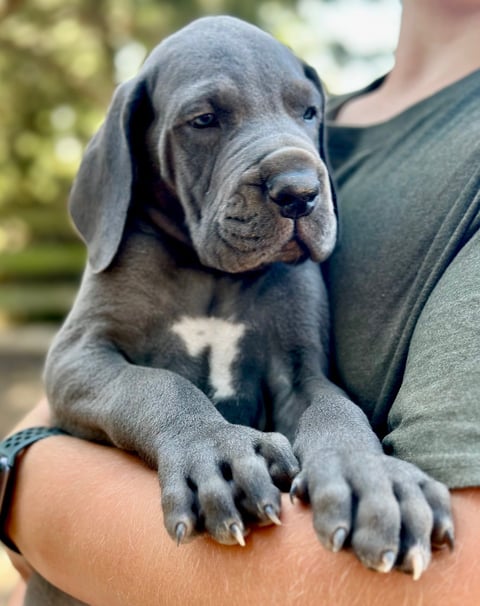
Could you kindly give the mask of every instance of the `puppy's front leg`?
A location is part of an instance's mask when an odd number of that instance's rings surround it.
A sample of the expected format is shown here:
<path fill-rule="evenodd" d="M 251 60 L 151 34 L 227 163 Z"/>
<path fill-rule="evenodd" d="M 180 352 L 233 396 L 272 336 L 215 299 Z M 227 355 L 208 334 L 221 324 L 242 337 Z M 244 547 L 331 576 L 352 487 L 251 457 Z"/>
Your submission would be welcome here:
<path fill-rule="evenodd" d="M 413 465 L 385 454 L 366 417 L 361 410 L 335 387 L 324 385 L 318 390 L 313 403 L 302 415 L 293 448 L 300 461 L 302 470 L 292 484 L 292 494 L 311 502 L 314 516 L 314 525 L 321 542 L 329 549 L 336 551 L 350 544 L 359 558 L 367 567 L 386 573 L 395 565 L 418 578 L 428 565 L 431 555 L 431 545 L 453 544 L 453 524 L 448 490 L 444 485 L 434 480 Z"/>
<path fill-rule="evenodd" d="M 48 394 L 57 422 L 68 431 L 81 437 L 109 442 L 121 448 L 138 453 L 150 466 L 157 468 L 162 489 L 162 502 L 166 527 L 171 537 L 180 542 L 203 530 L 207 531 L 218 541 L 225 544 L 243 543 L 246 522 L 250 520 L 260 522 L 277 521 L 280 509 L 280 492 L 276 485 L 285 484 L 285 477 L 292 478 L 299 469 L 287 438 L 277 433 L 265 433 L 246 427 L 228 423 L 216 409 L 204 393 L 187 380 L 174 372 L 130 364 L 111 343 L 77 334 L 69 334 L 68 325 L 49 353 L 46 368 L 46 381 Z"/>

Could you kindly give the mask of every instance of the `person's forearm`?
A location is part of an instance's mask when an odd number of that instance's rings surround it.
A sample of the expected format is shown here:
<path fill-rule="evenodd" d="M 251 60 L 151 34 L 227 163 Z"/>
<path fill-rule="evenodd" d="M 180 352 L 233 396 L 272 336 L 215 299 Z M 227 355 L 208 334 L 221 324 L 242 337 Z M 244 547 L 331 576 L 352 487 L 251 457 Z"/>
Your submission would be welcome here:
<path fill-rule="evenodd" d="M 453 554 L 446 552 L 435 554 L 432 565 L 418 583 L 402 573 L 383 575 L 365 570 L 350 553 L 331 554 L 323 549 L 314 535 L 309 509 L 298 505 L 293 507 L 284 498 L 282 527 L 254 530 L 248 538 L 246 547 L 222 547 L 205 538 L 198 538 L 190 544 L 177 547 L 163 529 L 159 491 L 155 473 L 147 469 L 135 458 L 114 449 L 95 445 L 59 435 L 37 443 L 29 449 L 22 463 L 9 528 L 10 535 L 34 567 L 55 584 L 93 606 L 144 606 L 152 604 L 241 605 L 254 602 L 264 605 L 319 604 L 341 606 L 403 603 L 441 606 L 459 604 L 466 606 L 480 603 L 479 553 L 476 542 L 480 531 L 480 491 L 464 491 L 453 496 L 457 523 L 457 548 Z"/>

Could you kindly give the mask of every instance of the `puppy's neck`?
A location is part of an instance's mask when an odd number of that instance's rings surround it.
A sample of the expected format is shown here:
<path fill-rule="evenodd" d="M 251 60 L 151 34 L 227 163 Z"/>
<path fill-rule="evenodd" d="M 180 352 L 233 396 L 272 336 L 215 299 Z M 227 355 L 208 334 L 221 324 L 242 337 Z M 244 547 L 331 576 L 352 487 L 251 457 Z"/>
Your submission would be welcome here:
<path fill-rule="evenodd" d="M 170 192 L 163 183 L 151 184 L 149 188 L 138 193 L 136 197 L 136 201 L 133 207 L 133 211 L 136 221 L 139 221 L 142 229 L 152 232 L 153 231 L 160 236 L 163 234 L 191 248 L 192 243 L 188 229 L 186 224 L 183 210 L 175 195 Z"/>
<path fill-rule="evenodd" d="M 142 217 L 147 224 L 157 232 L 161 232 L 174 239 L 188 246 L 191 246 L 191 241 L 187 231 L 177 224 L 176 220 L 166 214 L 160 209 L 154 206 L 147 206 L 144 210 L 144 217 Z"/>

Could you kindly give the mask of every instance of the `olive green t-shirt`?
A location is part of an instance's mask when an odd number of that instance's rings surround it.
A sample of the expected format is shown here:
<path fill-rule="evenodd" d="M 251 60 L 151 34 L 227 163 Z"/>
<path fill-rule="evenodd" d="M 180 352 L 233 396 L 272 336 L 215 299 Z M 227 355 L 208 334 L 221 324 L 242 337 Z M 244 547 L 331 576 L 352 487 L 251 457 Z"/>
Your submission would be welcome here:
<path fill-rule="evenodd" d="M 334 377 L 367 414 L 387 452 L 412 462 L 453 488 L 480 484 L 480 74 L 479 70 L 384 122 L 368 127 L 337 126 L 332 120 L 346 98 L 331 99 L 327 123 L 327 146 L 338 197 L 340 231 L 338 246 L 325 268 L 331 301 Z"/>

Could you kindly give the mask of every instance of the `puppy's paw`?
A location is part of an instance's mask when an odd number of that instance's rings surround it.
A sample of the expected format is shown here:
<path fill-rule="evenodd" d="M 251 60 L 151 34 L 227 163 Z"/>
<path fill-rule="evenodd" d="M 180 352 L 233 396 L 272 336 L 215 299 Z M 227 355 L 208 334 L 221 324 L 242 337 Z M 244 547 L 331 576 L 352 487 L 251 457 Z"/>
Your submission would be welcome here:
<path fill-rule="evenodd" d="M 280 489 L 287 489 L 299 468 L 289 442 L 284 436 L 276 433 L 265 433 L 240 425 L 223 424 L 214 428 L 199 428 L 198 434 L 187 444 L 164 447 L 159 457 L 159 475 L 162 492 L 162 504 L 165 525 L 171 537 L 179 544 L 206 530 L 219 543 L 244 545 L 248 524 L 280 524 Z"/>
<path fill-rule="evenodd" d="M 444 485 L 434 480 L 413 465 L 386 455 L 364 454 L 357 452 L 319 452 L 304 461 L 302 470 L 292 483 L 291 496 L 310 502 L 313 510 L 314 526 L 320 540 L 325 547 L 335 552 L 350 545 L 364 565 L 380 572 L 389 572 L 394 566 L 411 574 L 417 580 L 429 565 L 432 547 L 453 546 L 454 535 L 449 492 Z"/>

